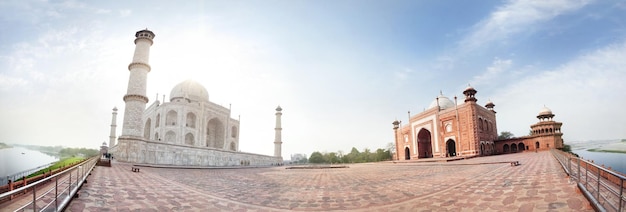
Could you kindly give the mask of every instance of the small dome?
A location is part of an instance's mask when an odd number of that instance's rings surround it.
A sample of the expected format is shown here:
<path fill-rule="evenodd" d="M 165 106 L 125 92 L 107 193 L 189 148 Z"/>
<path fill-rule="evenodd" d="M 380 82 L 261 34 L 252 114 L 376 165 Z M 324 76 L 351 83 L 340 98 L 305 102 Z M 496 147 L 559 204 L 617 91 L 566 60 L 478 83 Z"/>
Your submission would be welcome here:
<path fill-rule="evenodd" d="M 488 100 L 485 105 L 487 108 L 491 107 L 492 108 L 496 105 L 490 100 Z"/>
<path fill-rule="evenodd" d="M 170 97 L 170 102 L 177 98 L 181 98 L 188 99 L 195 102 L 208 102 L 208 93 L 206 89 L 200 84 L 192 80 L 187 80 L 182 82 L 177 85 L 171 90 Z"/>
<path fill-rule="evenodd" d="M 276 109 L 276 111 L 282 111 L 282 109 L 279 105 Z"/>
<path fill-rule="evenodd" d="M 539 111 L 539 116 L 546 115 L 553 115 L 552 111 L 548 108 L 544 106 L 540 112 Z"/>
<path fill-rule="evenodd" d="M 443 94 L 441 94 L 437 97 L 438 99 L 439 105 L 442 111 L 443 110 L 450 108 L 453 108 L 455 105 L 453 101 L 452 101 L 447 97 L 443 96 Z M 437 106 L 437 99 L 436 99 L 432 101 L 428 108 L 429 109 L 438 107 Z"/>

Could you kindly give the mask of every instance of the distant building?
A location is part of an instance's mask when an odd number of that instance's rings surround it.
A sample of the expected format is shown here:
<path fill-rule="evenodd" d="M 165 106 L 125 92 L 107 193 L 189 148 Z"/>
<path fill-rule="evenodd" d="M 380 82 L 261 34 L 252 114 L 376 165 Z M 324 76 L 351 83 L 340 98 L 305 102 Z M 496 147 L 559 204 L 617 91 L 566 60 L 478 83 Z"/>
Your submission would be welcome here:
<path fill-rule="evenodd" d="M 539 113 L 537 117 L 540 121 L 535 124 L 531 125 L 531 134 L 527 136 L 495 141 L 497 150 L 502 153 L 511 153 L 520 152 L 528 150 L 532 151 L 545 150 L 556 148 L 563 148 L 564 144 L 563 142 L 561 129 L 562 123 L 553 120 L 554 115 L 550 109 L 544 106 L 544 107 Z"/>
<path fill-rule="evenodd" d="M 397 120 L 393 122 L 396 148 L 395 158 L 399 160 L 414 160 L 422 158 L 468 156 L 483 156 L 495 154 L 507 153 L 538 149 L 561 148 L 563 144 L 560 129 L 561 123 L 552 121 L 553 113 L 547 108 L 541 111 L 539 116 L 540 122 L 531 126 L 534 135 L 504 140 L 497 140 L 498 135 L 495 106 L 493 102 L 487 101 L 484 106 L 478 105 L 476 95 L 477 91 L 469 85 L 463 92 L 464 96 L 463 103 L 458 104 L 456 96 L 453 101 L 441 93 L 423 112 L 413 115 L 409 114 L 409 123 L 402 123 Z"/>
<path fill-rule="evenodd" d="M 296 153 L 298 154 L 293 154 L 290 156 L 290 160 L 292 163 L 296 163 L 304 159 L 308 159 L 306 154 L 302 154 Z"/>

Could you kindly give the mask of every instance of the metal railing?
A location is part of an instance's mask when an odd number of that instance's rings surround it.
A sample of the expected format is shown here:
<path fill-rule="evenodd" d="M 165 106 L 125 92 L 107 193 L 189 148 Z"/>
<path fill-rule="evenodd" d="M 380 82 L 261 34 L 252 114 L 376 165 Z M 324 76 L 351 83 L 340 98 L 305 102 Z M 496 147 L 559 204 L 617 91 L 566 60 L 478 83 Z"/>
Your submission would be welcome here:
<path fill-rule="evenodd" d="M 79 164 L 73 167 L 36 182 L 20 188 L 4 193 L 0 194 L 0 199 L 9 198 L 14 195 L 22 193 L 32 192 L 32 200 L 17 208 L 15 211 L 47 211 L 51 210 L 58 211 L 62 211 L 69 203 L 72 197 L 74 197 L 95 166 L 97 161 L 97 157 L 94 157 Z M 55 185 L 46 185 L 50 182 Z M 27 198 L 25 195 L 23 198 Z"/>
<path fill-rule="evenodd" d="M 550 151 L 561 164 L 567 174 L 576 182 L 583 193 L 596 208 L 598 211 L 617 211 L 621 212 L 626 210 L 626 200 L 624 190 L 624 182 L 626 178 L 623 174 L 604 168 L 593 163 L 577 157 L 571 154 L 558 150 L 554 149 Z"/>
<path fill-rule="evenodd" d="M 5 185 L 11 182 L 14 182 L 21 178 L 28 176 L 31 174 L 48 167 L 54 164 L 55 163 L 49 163 L 44 165 L 43 165 L 27 170 L 16 173 L 6 176 L 6 182 L 5 180 L 2 184 L 1 182 L 0 185 Z"/>

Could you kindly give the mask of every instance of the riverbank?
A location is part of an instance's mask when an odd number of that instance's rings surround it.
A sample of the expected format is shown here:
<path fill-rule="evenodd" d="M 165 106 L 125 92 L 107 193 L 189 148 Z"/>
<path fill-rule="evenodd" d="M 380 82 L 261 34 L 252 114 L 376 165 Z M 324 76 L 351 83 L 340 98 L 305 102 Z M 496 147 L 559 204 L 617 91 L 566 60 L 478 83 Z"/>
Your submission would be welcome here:
<path fill-rule="evenodd" d="M 594 152 L 602 152 L 613 153 L 617 153 L 626 154 L 626 150 L 621 150 L 605 149 L 587 149 L 587 151 Z"/>
<path fill-rule="evenodd" d="M 12 146 L 2 143 L 0 143 L 0 149 L 12 148 Z"/>

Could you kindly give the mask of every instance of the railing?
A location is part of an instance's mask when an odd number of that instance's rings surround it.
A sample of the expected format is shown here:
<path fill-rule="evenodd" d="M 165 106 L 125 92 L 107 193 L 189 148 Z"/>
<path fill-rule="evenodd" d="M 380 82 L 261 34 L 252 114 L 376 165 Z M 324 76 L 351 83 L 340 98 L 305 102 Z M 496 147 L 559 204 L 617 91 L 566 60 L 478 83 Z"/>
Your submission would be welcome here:
<path fill-rule="evenodd" d="M 616 172 L 610 170 L 592 163 L 568 153 L 563 152 L 559 150 L 551 150 L 552 153 L 562 166 L 571 179 L 577 182 L 578 186 L 585 195 L 598 211 L 617 211 L 621 212 L 626 210 L 626 201 L 624 189 L 624 182 L 626 178 L 623 174 Z"/>
<path fill-rule="evenodd" d="M 97 161 L 97 157 L 94 157 L 79 164 L 73 167 L 36 182 L 12 191 L 0 194 L 0 199 L 10 198 L 14 195 L 22 193 L 32 192 L 32 200 L 15 209 L 15 211 L 47 211 L 51 210 L 58 211 L 62 211 L 69 203 L 71 199 L 77 192 L 82 185 L 86 180 L 90 173 L 93 169 Z M 53 182 L 55 185 L 45 185 L 49 182 Z M 46 202 L 47 199 L 51 202 Z"/>
<path fill-rule="evenodd" d="M 25 177 L 29 176 L 31 174 L 50 166 L 55 163 L 50 163 L 48 164 L 42 165 L 35 168 L 30 169 L 6 176 L 6 182 L 5 180 L 2 184 L 1 182 L 0 185 L 5 185 L 11 182 L 14 182 L 19 179 Z"/>

